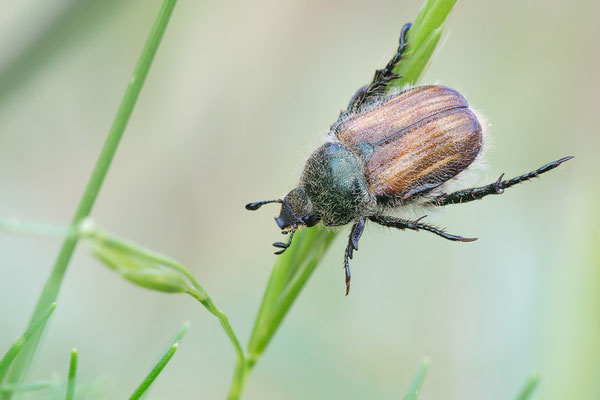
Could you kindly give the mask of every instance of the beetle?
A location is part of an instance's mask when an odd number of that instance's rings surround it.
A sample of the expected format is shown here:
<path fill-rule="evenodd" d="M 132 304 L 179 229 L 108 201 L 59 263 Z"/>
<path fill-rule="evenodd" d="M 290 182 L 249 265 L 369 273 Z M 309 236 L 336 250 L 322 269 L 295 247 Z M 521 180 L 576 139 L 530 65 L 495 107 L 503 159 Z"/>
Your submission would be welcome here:
<path fill-rule="evenodd" d="M 333 227 L 353 223 L 344 256 L 346 296 L 349 292 L 351 276 L 349 264 L 368 220 L 383 226 L 400 229 L 425 230 L 451 241 L 470 242 L 477 239 L 447 233 L 442 229 L 420 222 L 424 217 L 413 221 L 388 215 L 395 209 L 409 205 L 440 206 L 463 203 L 502 193 L 505 189 L 556 168 L 573 156 L 564 157 L 525 174 L 504 181 L 504 173 L 493 183 L 480 187 L 469 188 L 449 193 L 443 191 L 446 185 L 473 164 L 480 154 L 483 142 L 482 125 L 462 95 L 453 89 L 437 85 L 419 86 L 386 95 L 389 83 L 398 77 L 393 71 L 406 49 L 406 36 L 411 26 L 410 22 L 402 28 L 397 52 L 383 69 L 377 70 L 371 83 L 359 89 L 331 128 L 324 143 L 307 160 L 298 187 L 292 190 L 282 199 L 253 202 L 246 205 L 247 210 L 256 210 L 266 203 L 281 203 L 280 215 L 274 219 L 283 234 L 290 234 L 287 243 L 277 242 L 272 245 L 280 249 L 274 254 L 280 254 L 290 247 L 294 233 L 301 227 L 311 227 L 322 221 L 323 225 Z"/>

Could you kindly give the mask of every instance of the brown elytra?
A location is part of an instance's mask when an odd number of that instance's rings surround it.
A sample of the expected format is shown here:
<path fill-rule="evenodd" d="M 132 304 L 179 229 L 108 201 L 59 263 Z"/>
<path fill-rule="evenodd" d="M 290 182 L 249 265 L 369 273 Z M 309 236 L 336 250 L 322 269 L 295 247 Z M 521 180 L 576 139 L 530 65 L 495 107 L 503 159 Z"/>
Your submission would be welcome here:
<path fill-rule="evenodd" d="M 422 86 L 405 91 L 368 111 L 349 118 L 336 126 L 336 133 L 341 142 L 354 145 L 367 144 L 372 147 L 372 153 L 367 157 L 365 175 L 370 188 L 376 196 L 397 199 L 407 203 L 412 197 L 425 193 L 442 184 L 466 169 L 475 159 L 480 152 L 482 141 L 482 133 L 481 126 L 473 112 L 468 109 L 468 103 L 457 91 L 443 86 Z"/>

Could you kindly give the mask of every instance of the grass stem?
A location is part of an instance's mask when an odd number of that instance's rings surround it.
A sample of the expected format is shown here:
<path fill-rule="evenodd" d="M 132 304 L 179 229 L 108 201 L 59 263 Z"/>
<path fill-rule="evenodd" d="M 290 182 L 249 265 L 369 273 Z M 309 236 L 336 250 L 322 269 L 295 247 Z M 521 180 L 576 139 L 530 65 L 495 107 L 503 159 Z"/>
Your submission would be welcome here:
<path fill-rule="evenodd" d="M 71 226 L 75 227 L 90 214 L 126 127 L 134 108 L 176 3 L 176 0 L 163 0 L 162 4 L 133 73 L 109 132 L 72 220 Z M 69 232 L 63 243 L 31 318 L 30 325 L 41 316 L 45 309 L 56 300 L 67 268 L 78 241 L 78 235 Z M 40 339 L 44 326 L 42 326 L 23 350 L 16 362 L 9 377 L 9 383 L 21 382 L 28 369 Z M 10 399 L 10 394 L 2 398 Z"/>

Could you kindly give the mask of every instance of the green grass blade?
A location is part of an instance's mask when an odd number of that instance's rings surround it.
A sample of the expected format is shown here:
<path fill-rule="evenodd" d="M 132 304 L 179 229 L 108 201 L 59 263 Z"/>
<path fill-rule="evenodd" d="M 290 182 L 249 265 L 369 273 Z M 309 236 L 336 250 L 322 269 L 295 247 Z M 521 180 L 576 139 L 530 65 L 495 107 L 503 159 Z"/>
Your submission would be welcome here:
<path fill-rule="evenodd" d="M 42 312 L 38 318 L 32 322 L 24 333 L 9 349 L 0 361 L 0 384 L 3 380 L 6 373 L 14 360 L 33 335 L 34 336 L 52 314 L 56 307 L 56 303 L 52 303 L 47 309 Z"/>
<path fill-rule="evenodd" d="M 29 235 L 52 236 L 66 236 L 69 232 L 69 227 L 62 225 L 44 223 L 23 221 L 13 218 L 8 218 L 4 217 L 0 219 L 0 231 L 14 235 Z"/>
<path fill-rule="evenodd" d="M 402 74 L 402 85 L 407 84 L 415 84 L 421 77 L 442 35 L 443 27 L 440 27 L 431 32 L 431 34 L 423 41 L 421 46 L 412 54 L 414 55 L 403 64 L 401 71 L 398 72 Z M 389 87 L 396 87 L 395 81 Z"/>
<path fill-rule="evenodd" d="M 189 323 L 185 323 L 177 334 L 167 350 L 154 367 L 142 382 L 136 389 L 129 399 L 134 400 L 139 399 L 155 380 L 173 356 L 177 349 L 180 341 L 187 331 L 189 327 Z"/>
<path fill-rule="evenodd" d="M 456 3 L 457 0 L 428 0 L 422 8 L 407 36 L 407 47 L 402 59 L 392 71 L 401 78 L 392 81 L 388 88 L 401 87 L 407 84 L 415 84 L 421 77 L 441 36 L 445 21 Z"/>
<path fill-rule="evenodd" d="M 19 385 L 14 385 L 10 384 L 6 385 L 0 385 L 0 394 L 10 394 L 20 392 L 28 392 L 40 390 L 49 388 L 54 384 L 50 381 L 43 381 L 29 384 Z"/>
<path fill-rule="evenodd" d="M 164 292 L 184 292 L 195 298 L 210 312 L 219 319 L 220 323 L 231 342 L 236 353 L 237 365 L 243 365 L 245 361 L 243 349 L 227 317 L 216 305 L 205 289 L 183 265 L 171 258 L 143 247 L 130 241 L 120 238 L 97 229 L 91 221 L 86 221 L 80 226 L 79 234 L 90 241 L 93 247 L 92 251 L 95 256 L 129 280 L 143 287 Z M 185 282 L 184 277 L 188 280 L 191 286 Z"/>
<path fill-rule="evenodd" d="M 76 375 L 78 358 L 77 349 L 72 349 L 69 369 L 67 387 L 66 396 L 66 400 L 73 400 L 75 391 L 75 387 Z"/>
<path fill-rule="evenodd" d="M 75 227 L 85 218 L 89 215 L 108 171 L 110 165 L 138 98 L 177 0 L 164 0 L 135 68 L 105 142 L 83 194 L 73 218 L 71 226 Z M 45 285 L 33 314 L 31 321 L 36 320 L 48 306 L 55 301 L 61 286 L 68 265 L 78 241 L 78 235 L 70 234 L 65 238 L 50 275 Z M 27 371 L 36 349 L 44 327 L 26 346 L 12 369 L 9 382 L 14 383 L 22 380 Z"/>
<path fill-rule="evenodd" d="M 107 247 L 99 245 L 94 245 L 91 250 L 92 254 L 101 262 L 126 279 L 137 285 L 148 289 L 170 293 L 185 293 L 192 289 L 181 274 L 166 267 L 143 258 Z"/>
<path fill-rule="evenodd" d="M 520 392 L 516 398 L 516 400 L 526 400 L 530 399 L 537 386 L 539 381 L 539 377 L 538 373 L 534 371 L 530 376 Z"/>
<path fill-rule="evenodd" d="M 334 231 L 323 229 L 308 229 L 297 233 L 300 237 L 295 237 L 298 254 L 294 253 L 288 255 L 286 251 L 277 261 L 272 271 L 276 271 L 286 278 L 285 284 L 281 291 L 277 291 L 277 299 L 269 299 L 269 303 L 261 307 L 248 347 L 248 356 L 251 363 L 255 363 L 265 349 L 295 300 L 329 247 L 336 235 Z M 287 279 L 287 272 L 291 269 L 295 269 L 292 279 Z M 264 295 L 273 297 L 268 287 Z"/>
<path fill-rule="evenodd" d="M 422 362 L 421 366 L 407 394 L 403 398 L 403 400 L 416 400 L 421 390 L 421 387 L 426 376 L 429 366 L 430 362 L 428 358 L 425 358 Z"/>

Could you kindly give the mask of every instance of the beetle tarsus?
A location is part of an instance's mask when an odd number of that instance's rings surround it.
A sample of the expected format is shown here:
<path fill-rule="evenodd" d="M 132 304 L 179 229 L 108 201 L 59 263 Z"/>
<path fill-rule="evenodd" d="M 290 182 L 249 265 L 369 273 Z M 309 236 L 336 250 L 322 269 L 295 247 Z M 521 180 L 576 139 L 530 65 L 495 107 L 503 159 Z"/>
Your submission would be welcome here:
<path fill-rule="evenodd" d="M 368 218 L 374 222 L 383 226 L 400 229 L 402 230 L 407 229 L 418 231 L 421 229 L 435 234 L 448 240 L 454 241 L 469 242 L 477 240 L 477 238 L 466 238 L 458 235 L 448 234 L 442 229 L 426 224 L 418 222 L 424 217 L 422 217 L 415 221 L 413 221 L 387 216 L 373 216 Z"/>
<path fill-rule="evenodd" d="M 495 182 L 485 186 L 466 189 L 447 194 L 443 194 L 430 201 L 430 205 L 441 206 L 463 203 L 480 199 L 489 195 L 502 194 L 504 190 L 512 186 L 529 180 L 553 169 L 558 167 L 563 163 L 573 158 L 575 156 L 568 156 L 549 163 L 535 170 L 513 178 L 509 180 L 503 180 L 504 174 Z"/>
<path fill-rule="evenodd" d="M 289 231 L 284 231 L 285 233 L 290 232 L 290 235 L 287 242 L 288 243 L 278 242 L 273 243 L 274 248 L 275 247 L 280 248 L 282 249 L 275 252 L 274 253 L 275 255 L 279 255 L 286 251 L 291 245 L 294 234 L 296 230 L 297 229 L 293 229 Z"/>
<path fill-rule="evenodd" d="M 494 185 L 494 189 L 496 190 L 496 194 L 501 194 L 505 191 L 504 190 L 502 187 L 502 180 L 505 174 L 506 173 L 502 173 Z"/>
<path fill-rule="evenodd" d="M 347 112 L 357 111 L 366 103 L 373 98 L 381 96 L 385 91 L 391 81 L 400 77 L 392 71 L 401 59 L 407 46 L 406 36 L 412 25 L 411 23 L 407 23 L 402 28 L 399 40 L 399 45 L 396 53 L 383 69 L 377 69 L 371 83 L 360 88 L 353 96 L 350 101 Z"/>
<path fill-rule="evenodd" d="M 348 296 L 350 288 L 350 285 L 351 277 L 350 269 L 347 258 L 345 261 L 344 269 L 345 273 L 345 279 L 346 287 L 345 296 Z"/>
<path fill-rule="evenodd" d="M 351 276 L 350 271 L 349 260 L 353 258 L 353 254 L 354 250 L 358 250 L 358 243 L 362 234 L 364 230 L 366 219 L 361 217 L 353 226 L 349 235 L 348 244 L 345 251 L 344 262 L 344 268 L 346 280 L 346 296 L 348 295 L 350 287 L 350 282 Z"/>

